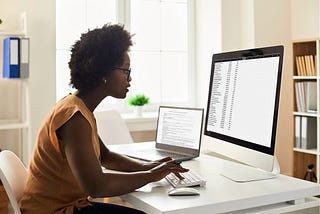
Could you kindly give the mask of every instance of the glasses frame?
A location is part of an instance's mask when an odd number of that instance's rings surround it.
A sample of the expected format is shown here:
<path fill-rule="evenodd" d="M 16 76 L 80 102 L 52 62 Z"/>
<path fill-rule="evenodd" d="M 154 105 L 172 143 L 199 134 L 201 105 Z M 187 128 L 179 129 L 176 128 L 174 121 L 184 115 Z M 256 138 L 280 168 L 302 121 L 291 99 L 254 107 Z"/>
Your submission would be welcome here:
<path fill-rule="evenodd" d="M 131 72 L 131 68 L 126 69 L 124 68 L 116 67 L 113 69 L 118 70 L 124 71 L 122 72 L 127 75 L 127 80 L 129 81 L 130 76 Z"/>

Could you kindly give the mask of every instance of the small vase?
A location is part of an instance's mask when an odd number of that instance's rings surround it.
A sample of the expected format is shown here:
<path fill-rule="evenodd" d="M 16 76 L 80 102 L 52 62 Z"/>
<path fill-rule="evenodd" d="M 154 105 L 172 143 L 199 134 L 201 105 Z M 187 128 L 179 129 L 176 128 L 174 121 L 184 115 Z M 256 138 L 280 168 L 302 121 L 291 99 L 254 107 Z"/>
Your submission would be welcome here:
<path fill-rule="evenodd" d="M 135 106 L 134 111 L 136 116 L 141 117 L 142 116 L 143 106 Z"/>

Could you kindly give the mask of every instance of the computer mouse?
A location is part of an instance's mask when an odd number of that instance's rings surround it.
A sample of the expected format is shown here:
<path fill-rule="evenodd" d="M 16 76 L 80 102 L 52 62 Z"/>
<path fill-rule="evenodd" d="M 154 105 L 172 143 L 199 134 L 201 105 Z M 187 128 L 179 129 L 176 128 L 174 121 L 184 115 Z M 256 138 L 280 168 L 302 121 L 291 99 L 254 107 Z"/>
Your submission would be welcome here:
<path fill-rule="evenodd" d="M 196 189 L 188 187 L 181 187 L 179 188 L 174 188 L 169 190 L 168 193 L 169 196 L 183 196 L 198 195 L 201 193 Z"/>

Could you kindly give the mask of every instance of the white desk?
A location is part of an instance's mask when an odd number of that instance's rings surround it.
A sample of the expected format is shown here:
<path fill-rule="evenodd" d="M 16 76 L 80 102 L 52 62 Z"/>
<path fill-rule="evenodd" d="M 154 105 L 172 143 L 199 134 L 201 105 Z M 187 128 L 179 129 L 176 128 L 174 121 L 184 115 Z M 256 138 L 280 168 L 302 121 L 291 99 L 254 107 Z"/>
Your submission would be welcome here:
<path fill-rule="evenodd" d="M 208 181 L 205 188 L 196 187 L 200 190 L 200 196 L 168 196 L 167 192 L 171 187 L 166 180 L 149 184 L 142 188 L 141 191 L 136 191 L 122 196 L 125 200 L 133 205 L 137 208 L 151 214 L 197 214 L 234 212 L 239 213 L 280 213 L 320 206 L 318 198 L 312 198 L 312 196 L 320 195 L 320 185 L 310 182 L 278 174 L 277 178 L 267 180 L 241 183 L 234 182 L 220 175 L 226 163 L 227 164 L 236 164 L 236 163 L 203 154 L 200 157 L 190 161 L 183 162 L 182 165 L 195 171 Z M 287 201 L 298 200 L 302 199 L 298 204 L 289 204 Z M 108 147 L 116 150 L 125 145 L 117 145 Z"/>

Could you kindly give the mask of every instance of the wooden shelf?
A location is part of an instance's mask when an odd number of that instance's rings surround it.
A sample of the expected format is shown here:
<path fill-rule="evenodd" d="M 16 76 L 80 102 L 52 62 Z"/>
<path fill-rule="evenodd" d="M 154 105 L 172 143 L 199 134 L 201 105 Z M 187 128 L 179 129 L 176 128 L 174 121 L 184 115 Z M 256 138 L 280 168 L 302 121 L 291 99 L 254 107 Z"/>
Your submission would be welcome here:
<path fill-rule="evenodd" d="M 0 119 L 0 130 L 5 130 L 16 129 L 20 129 L 29 128 L 29 124 L 26 122 L 16 122 L 8 121 L 10 122 L 1 121 Z"/>
<path fill-rule="evenodd" d="M 317 149 L 306 149 L 294 148 L 293 150 L 297 152 L 305 153 L 308 154 L 317 155 L 318 154 Z"/>
<path fill-rule="evenodd" d="M 316 144 L 316 148 L 309 149 L 297 148 L 293 148 L 294 165 L 293 176 L 299 178 L 303 179 L 307 171 L 310 164 L 314 165 L 314 172 L 318 178 L 317 183 L 320 183 L 319 175 L 320 175 L 320 136 L 320 116 L 319 112 L 320 108 L 320 91 L 319 93 L 320 85 L 319 55 L 320 51 L 320 38 L 315 38 L 308 40 L 300 40 L 292 42 L 293 54 L 292 58 L 293 66 L 292 78 L 293 82 L 294 102 L 294 108 L 293 117 L 301 116 L 302 117 L 309 117 L 307 120 L 311 118 L 316 120 L 316 125 L 315 132 L 313 136 L 315 135 L 317 140 Z M 301 102 L 301 98 L 296 96 L 296 84 L 300 84 L 302 82 L 315 82 L 316 86 L 316 92 L 314 93 L 316 97 L 316 112 L 298 112 L 297 109 L 298 109 L 297 102 Z M 296 61 L 298 56 L 309 56 L 311 55 L 315 56 L 313 62 L 314 64 L 309 64 L 313 61 L 308 61 L 306 57 L 304 62 L 306 67 L 304 68 L 309 69 L 309 71 L 303 73 L 312 73 L 318 74 L 315 76 L 300 76 L 296 74 L 301 74 L 301 65 L 301 61 L 297 62 L 299 63 L 300 72 L 298 72 L 297 63 Z M 293 139 L 296 139 L 296 127 L 295 120 L 294 118 L 293 132 L 294 134 Z M 299 91 L 299 95 L 304 94 Z M 310 72 L 310 68 L 313 71 L 313 72 Z M 313 69 L 315 66 L 315 72 Z M 302 135 L 300 132 L 300 137 Z"/>
<path fill-rule="evenodd" d="M 316 80 L 320 77 L 316 76 L 293 76 L 293 79 L 298 80 Z"/>
<path fill-rule="evenodd" d="M 14 36 L 18 36 L 19 38 L 19 36 L 23 37 L 26 36 L 26 33 L 22 32 L 17 32 L 19 31 L 13 32 L 15 31 L 10 32 L 4 31 L 0 31 L 0 37 Z"/>
<path fill-rule="evenodd" d="M 319 115 L 317 113 L 303 112 L 294 112 L 293 115 L 302 116 L 314 117 L 318 117 Z"/>
<path fill-rule="evenodd" d="M 4 78 L 0 77 L 0 82 L 1 86 L 10 92 L 10 96 L 13 95 L 18 95 L 12 99 L 6 97 L 6 105 L 13 105 L 17 104 L 19 106 L 15 106 L 16 112 L 12 115 L 11 113 L 7 114 L 5 110 L 2 114 L 0 120 L 0 132 L 1 130 L 0 138 L 2 138 L 4 142 L 0 149 L 12 149 L 20 158 L 26 165 L 28 164 L 29 144 L 31 135 L 30 124 L 30 114 L 29 110 L 30 106 L 29 99 L 29 82 L 28 78 Z M 13 146 L 6 143 L 6 136 L 12 131 L 19 136 L 14 139 L 18 140 L 16 142 L 12 142 Z M 14 33 L 6 33 L 0 32 L 0 35 L 10 35 Z M 11 104 L 12 100 L 15 102 Z M 10 91 L 13 90 L 13 93 Z M 12 116 L 13 118 L 9 117 Z"/>

